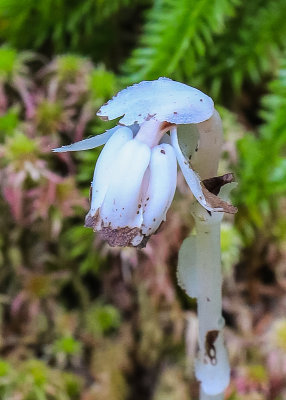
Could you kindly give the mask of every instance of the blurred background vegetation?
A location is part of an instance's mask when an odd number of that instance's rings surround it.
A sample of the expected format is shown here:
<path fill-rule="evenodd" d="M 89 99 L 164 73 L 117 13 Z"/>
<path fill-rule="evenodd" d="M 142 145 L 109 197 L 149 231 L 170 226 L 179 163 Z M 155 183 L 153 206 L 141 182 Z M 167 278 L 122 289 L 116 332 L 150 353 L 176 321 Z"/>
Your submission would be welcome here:
<path fill-rule="evenodd" d="M 286 400 L 286 47 L 286 0 L 88 0 L 0 0 L 0 206 L 0 399 L 8 400 L 197 400 L 197 387 L 192 370 L 196 344 L 196 306 L 178 287 L 176 281 L 177 250 L 193 224 L 188 215 L 189 200 L 183 180 L 179 178 L 178 190 L 163 230 L 152 238 L 145 250 L 109 248 L 88 229 L 83 227 L 84 216 L 88 207 L 88 192 L 98 151 L 55 155 L 50 149 L 102 132 L 111 126 L 94 117 L 98 107 L 124 86 L 143 80 L 167 76 L 199 88 L 213 97 L 223 118 L 225 141 L 220 173 L 234 171 L 239 184 L 232 198 L 240 210 L 235 219 L 225 218 L 222 231 L 224 286 L 224 316 L 226 320 L 226 338 L 232 366 L 232 381 L 225 397 L 229 400 Z"/>

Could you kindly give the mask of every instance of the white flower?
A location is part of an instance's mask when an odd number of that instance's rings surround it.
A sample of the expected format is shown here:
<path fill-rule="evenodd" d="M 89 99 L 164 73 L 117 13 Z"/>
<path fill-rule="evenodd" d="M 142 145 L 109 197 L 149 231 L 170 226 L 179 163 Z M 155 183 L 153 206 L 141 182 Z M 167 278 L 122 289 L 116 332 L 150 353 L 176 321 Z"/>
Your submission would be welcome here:
<path fill-rule="evenodd" d="M 198 124 L 209 119 L 215 113 L 212 99 L 198 90 L 181 83 L 165 78 L 160 78 L 155 81 L 145 81 L 122 90 L 97 112 L 102 119 L 110 120 L 120 117 L 120 125 L 100 135 L 66 146 L 53 150 L 57 152 L 88 150 L 105 144 L 96 164 L 92 184 L 91 208 L 86 217 L 86 225 L 99 233 L 112 246 L 144 246 L 150 235 L 156 231 L 165 219 L 175 192 L 178 163 L 193 194 L 200 204 L 209 211 L 223 211 L 222 204 L 214 207 L 206 200 L 207 190 L 202 186 L 199 176 L 192 169 L 189 161 L 182 152 L 179 144 L 176 127 L 185 124 Z M 195 137 L 193 149 L 189 153 L 193 153 L 198 144 L 199 137 Z M 170 136 L 165 133 L 170 131 Z"/>

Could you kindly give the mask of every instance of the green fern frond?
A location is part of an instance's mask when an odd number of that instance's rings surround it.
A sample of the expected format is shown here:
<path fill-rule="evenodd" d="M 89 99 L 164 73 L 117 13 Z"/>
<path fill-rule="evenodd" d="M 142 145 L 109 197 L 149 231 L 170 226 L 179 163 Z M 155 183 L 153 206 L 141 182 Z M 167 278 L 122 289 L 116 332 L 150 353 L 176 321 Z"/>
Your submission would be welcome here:
<path fill-rule="evenodd" d="M 236 197 L 236 201 L 242 211 L 240 219 L 247 215 L 248 221 L 255 226 L 263 227 L 269 219 L 273 218 L 273 212 L 278 209 L 279 200 L 286 194 L 286 162 L 285 158 L 286 144 L 286 58 L 285 58 L 277 78 L 272 81 L 269 86 L 270 93 L 263 98 L 263 111 L 261 112 L 264 122 L 258 130 L 258 138 L 250 133 L 246 134 L 238 143 L 239 158 L 239 164 L 237 168 L 237 172 L 239 180 L 239 185 Z"/>
<path fill-rule="evenodd" d="M 265 121 L 260 130 L 260 135 L 265 141 L 270 140 L 273 142 L 270 151 L 274 153 L 283 151 L 285 154 L 286 148 L 286 112 L 285 114 L 286 106 L 286 57 L 281 62 L 281 67 L 278 74 L 278 77 L 269 84 L 270 93 L 262 99 L 263 110 L 260 114 Z M 285 169 L 285 187 L 286 185 L 286 167 Z"/>
<path fill-rule="evenodd" d="M 52 45 L 52 51 L 59 52 L 70 50 L 82 50 L 82 45 L 88 43 L 90 48 L 95 47 L 98 36 L 101 38 L 100 31 L 97 27 L 102 27 L 107 19 L 122 8 L 132 4 L 132 0 L 114 0 L 110 1 L 96 0 L 87 0 L 83 1 L 71 0 L 27 0 L 23 1 L 15 0 L 0 0 L 0 39 L 7 41 L 16 48 L 20 49 L 27 48 L 39 49 L 43 45 Z"/>
<path fill-rule="evenodd" d="M 237 13 L 237 16 L 228 23 L 227 28 L 221 36 L 215 38 L 215 46 L 210 47 L 206 58 L 201 60 L 197 67 L 196 75 L 202 77 L 207 87 L 211 89 L 212 94 L 216 97 L 221 90 L 229 91 L 230 89 L 239 90 L 243 82 L 248 79 L 255 83 L 259 82 L 263 74 L 268 74 L 273 75 L 273 72 L 277 71 L 279 57 L 286 47 L 286 4 L 285 0 L 251 0 L 242 4 Z"/>
<path fill-rule="evenodd" d="M 212 41 L 213 34 L 221 32 L 227 18 L 234 15 L 235 7 L 239 0 L 155 0 L 153 8 L 148 12 L 143 34 L 140 40 L 139 48 L 135 49 L 124 68 L 124 73 L 129 74 L 128 80 L 132 82 L 144 79 L 154 79 L 161 75 L 174 77 L 180 79 L 186 74 L 190 77 L 196 66 L 196 62 L 199 57 L 203 57 Z"/>

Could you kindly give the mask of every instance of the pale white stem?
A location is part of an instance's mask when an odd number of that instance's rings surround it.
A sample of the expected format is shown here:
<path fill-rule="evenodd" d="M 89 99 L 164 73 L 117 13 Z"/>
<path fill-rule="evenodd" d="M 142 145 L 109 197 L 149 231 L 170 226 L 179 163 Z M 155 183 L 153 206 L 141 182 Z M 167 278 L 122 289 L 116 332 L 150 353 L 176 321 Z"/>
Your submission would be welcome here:
<path fill-rule="evenodd" d="M 196 202 L 192 208 L 192 213 L 195 219 L 196 233 L 196 289 L 198 309 L 199 331 L 199 354 L 196 364 L 196 377 L 201 383 L 201 393 L 210 396 L 221 396 L 214 399 L 222 399 L 224 391 L 229 384 L 230 374 L 230 370 L 227 353 L 224 344 L 222 330 L 224 325 L 224 321 L 222 315 L 222 284 L 220 242 L 220 225 L 223 214 L 215 212 L 210 215 Z M 208 398 L 202 396 L 200 400 Z"/>
<path fill-rule="evenodd" d="M 195 218 L 197 237 L 197 254 L 199 263 L 197 276 L 200 287 L 198 291 L 198 312 L 200 317 L 199 334 L 199 339 L 200 345 L 203 349 L 206 333 L 211 330 L 220 329 L 221 321 L 221 315 L 222 299 L 221 286 L 222 282 L 220 262 L 220 222 L 210 224 L 200 220 L 199 218 Z"/>

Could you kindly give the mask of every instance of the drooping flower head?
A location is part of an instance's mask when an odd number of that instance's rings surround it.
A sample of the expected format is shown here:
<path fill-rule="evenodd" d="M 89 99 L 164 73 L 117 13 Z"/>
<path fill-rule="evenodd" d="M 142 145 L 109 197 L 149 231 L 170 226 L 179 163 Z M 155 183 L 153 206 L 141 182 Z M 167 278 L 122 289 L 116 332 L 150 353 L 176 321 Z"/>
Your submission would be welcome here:
<path fill-rule="evenodd" d="M 121 117 L 117 126 L 99 135 L 53 150 L 57 152 L 88 150 L 105 144 L 96 164 L 92 184 L 91 207 L 86 217 L 85 225 L 97 232 L 112 246 L 144 246 L 151 234 L 155 233 L 165 218 L 175 193 L 177 174 L 177 161 L 180 166 L 184 176 L 194 196 L 201 205 L 210 212 L 215 211 L 222 211 L 231 206 L 209 193 L 194 170 L 188 158 L 193 157 L 198 171 L 208 175 L 206 166 L 219 162 L 217 155 L 220 151 L 221 127 L 212 99 L 200 91 L 187 85 L 164 78 L 153 81 L 145 81 L 122 90 L 98 111 L 97 115 L 104 120 L 111 120 Z M 182 130 L 182 141 L 179 142 L 177 130 L 186 125 L 189 131 Z M 208 120 L 212 122 L 202 127 L 201 123 Z M 204 144 L 200 152 L 200 140 Z M 206 135 L 214 136 L 206 140 Z M 189 140 L 183 141 L 187 134 Z M 213 133 L 219 131 L 219 137 Z"/>

